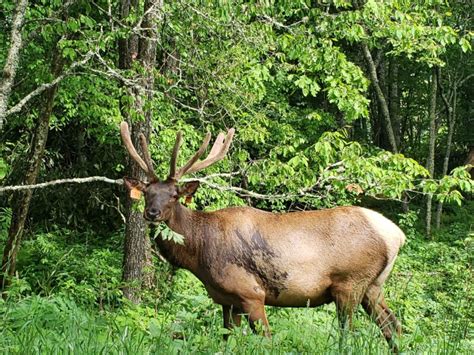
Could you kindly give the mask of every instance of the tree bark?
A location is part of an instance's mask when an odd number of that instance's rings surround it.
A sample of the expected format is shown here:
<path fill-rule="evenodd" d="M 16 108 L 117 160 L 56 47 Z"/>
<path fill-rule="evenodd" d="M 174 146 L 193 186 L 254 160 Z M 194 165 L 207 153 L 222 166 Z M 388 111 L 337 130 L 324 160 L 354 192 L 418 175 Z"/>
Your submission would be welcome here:
<path fill-rule="evenodd" d="M 382 114 L 385 124 L 385 128 L 389 141 L 392 153 L 398 153 L 398 148 L 396 142 L 395 136 L 392 125 L 390 113 L 386 98 L 381 87 L 378 77 L 375 63 L 373 59 L 367 44 L 363 43 L 362 48 L 368 67 L 370 77 L 375 90 L 376 96 L 381 108 Z"/>
<path fill-rule="evenodd" d="M 120 56 L 119 65 L 122 69 L 130 69 L 135 59 L 140 63 L 143 69 L 139 77 L 140 89 L 133 89 L 128 92 L 134 99 L 133 110 L 137 112 L 143 120 L 131 122 L 132 133 L 132 141 L 141 154 L 141 146 L 138 141 L 139 133 L 143 133 L 148 141 L 151 129 L 152 112 L 150 108 L 146 108 L 145 100 L 153 100 L 151 92 L 154 85 L 154 76 L 153 72 L 156 62 L 157 24 L 160 18 L 160 11 L 162 7 L 162 0 L 146 0 L 144 6 L 145 13 L 141 27 L 141 38 L 133 37 L 119 43 Z M 133 201 L 128 197 L 126 209 L 127 224 L 125 234 L 123 268 L 123 280 L 125 285 L 123 289 L 124 296 L 135 303 L 141 302 L 141 289 L 153 287 L 154 282 L 154 275 L 152 265 L 151 243 L 147 231 L 147 225 L 140 212 L 133 208 Z M 134 161 L 130 161 L 128 170 L 131 176 L 146 181 L 146 175 Z M 130 6 L 138 6 L 137 2 L 131 3 L 125 0 L 122 3 L 122 17 L 126 17 L 130 11 Z M 123 115 L 130 121 L 129 115 L 123 110 Z"/>
<path fill-rule="evenodd" d="M 12 219 L 8 233 L 8 238 L 3 253 L 0 278 L 0 286 L 2 290 L 7 287 L 16 270 L 16 261 L 22 238 L 32 196 L 33 190 L 23 190 L 15 192 L 13 196 Z M 25 174 L 23 180 L 23 185 L 31 185 L 36 183 L 39 171 L 44 153 L 48 135 L 50 118 L 53 110 L 55 98 L 58 86 L 55 85 L 45 91 L 44 96 L 45 105 L 39 117 L 35 131 L 30 151 L 28 155 Z M 57 47 L 53 54 L 51 69 L 53 76 L 56 77 L 61 73 L 63 66 L 63 61 L 59 50 Z"/>
<path fill-rule="evenodd" d="M 429 138 L 428 155 L 426 165 L 426 167 L 432 179 L 434 176 L 434 169 L 435 147 L 437 133 L 436 120 L 436 109 L 437 87 L 437 73 L 436 68 L 434 68 L 431 77 L 431 82 L 430 99 L 428 112 L 429 120 Z M 426 234 L 428 238 L 431 238 L 431 231 L 432 209 L 432 199 L 433 195 L 429 193 L 426 199 L 426 218 L 425 220 Z"/>
<path fill-rule="evenodd" d="M 22 36 L 21 31 L 24 20 L 26 9 L 28 4 L 28 0 L 19 0 L 17 5 L 15 14 L 13 20 L 13 24 L 11 32 L 10 47 L 7 56 L 2 75 L 2 79 L 0 85 L 0 132 L 3 128 L 3 123 L 5 119 L 11 90 L 16 74 L 19 58 L 19 54 L 22 44 Z"/>

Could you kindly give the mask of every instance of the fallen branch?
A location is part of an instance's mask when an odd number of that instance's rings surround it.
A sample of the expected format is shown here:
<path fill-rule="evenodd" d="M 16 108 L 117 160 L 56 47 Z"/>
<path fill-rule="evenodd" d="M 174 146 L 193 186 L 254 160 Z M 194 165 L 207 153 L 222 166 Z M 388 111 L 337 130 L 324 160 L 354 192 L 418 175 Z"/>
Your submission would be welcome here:
<path fill-rule="evenodd" d="M 94 177 L 78 178 L 74 178 L 60 179 L 42 183 L 30 185 L 21 185 L 0 187 L 0 193 L 7 191 L 14 191 L 35 189 L 39 189 L 47 187 L 61 184 L 72 183 L 86 183 L 99 181 L 102 182 L 120 185 L 124 184 L 122 179 L 116 179 L 116 180 L 101 176 L 92 176 Z"/>

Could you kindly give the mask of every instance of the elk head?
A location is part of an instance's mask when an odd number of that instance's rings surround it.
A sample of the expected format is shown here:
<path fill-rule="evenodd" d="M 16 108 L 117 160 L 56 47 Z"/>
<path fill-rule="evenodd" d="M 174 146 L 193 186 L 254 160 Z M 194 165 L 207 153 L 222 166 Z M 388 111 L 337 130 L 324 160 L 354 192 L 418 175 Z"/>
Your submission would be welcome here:
<path fill-rule="evenodd" d="M 124 144 L 132 159 L 136 161 L 141 168 L 146 174 L 148 178 L 146 182 L 131 178 L 124 178 L 125 185 L 131 193 L 132 198 L 137 197 L 136 192 L 143 193 L 145 197 L 145 205 L 144 218 L 153 223 L 158 223 L 169 219 L 175 205 L 178 204 L 181 197 L 191 198 L 199 186 L 199 181 L 192 181 L 183 185 L 179 185 L 179 179 L 186 174 L 200 171 L 224 158 L 231 144 L 235 130 L 233 128 L 229 129 L 226 136 L 222 133 L 218 135 L 207 157 L 201 161 L 199 159 L 204 153 L 209 144 L 211 137 L 211 133 L 207 133 L 202 144 L 198 150 L 181 168 L 177 169 L 177 163 L 179 151 L 182 141 L 182 133 L 178 131 L 172 153 L 170 163 L 170 171 L 168 176 L 164 181 L 159 180 L 154 171 L 153 164 L 144 135 L 140 133 L 140 143 L 143 154 L 143 159 L 138 154 L 131 140 L 129 128 L 127 122 L 122 122 L 120 126 L 121 136 Z"/>

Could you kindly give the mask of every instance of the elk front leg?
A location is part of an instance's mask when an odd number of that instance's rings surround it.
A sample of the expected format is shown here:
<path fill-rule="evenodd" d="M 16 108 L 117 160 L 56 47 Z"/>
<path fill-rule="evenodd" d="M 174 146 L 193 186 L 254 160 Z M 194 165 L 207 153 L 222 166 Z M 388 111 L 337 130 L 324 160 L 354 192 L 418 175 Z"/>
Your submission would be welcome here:
<path fill-rule="evenodd" d="M 343 335 L 348 331 L 352 331 L 352 322 L 353 314 L 357 306 L 360 302 L 361 297 L 360 293 L 357 288 L 350 284 L 337 284 L 332 287 L 331 292 L 336 305 L 337 313 L 340 329 Z"/>
<path fill-rule="evenodd" d="M 248 314 L 248 318 L 251 329 L 255 332 L 255 322 L 261 321 L 264 329 L 264 335 L 267 337 L 271 337 L 270 329 L 263 302 L 259 300 L 247 300 L 242 303 L 242 306 L 244 313 Z"/>
<path fill-rule="evenodd" d="M 231 306 L 223 305 L 223 313 L 224 327 L 228 329 L 232 329 L 235 326 L 240 326 L 241 324 L 241 315 L 242 311 L 238 308 Z M 229 334 L 224 334 L 224 340 L 227 340 Z"/>

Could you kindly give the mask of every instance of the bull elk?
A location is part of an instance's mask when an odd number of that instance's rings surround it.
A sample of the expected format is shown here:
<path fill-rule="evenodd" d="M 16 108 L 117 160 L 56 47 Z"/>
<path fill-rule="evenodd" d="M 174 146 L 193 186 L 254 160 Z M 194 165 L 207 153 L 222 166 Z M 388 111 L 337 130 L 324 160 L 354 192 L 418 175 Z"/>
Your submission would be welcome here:
<path fill-rule="evenodd" d="M 183 175 L 200 171 L 222 159 L 226 154 L 233 139 L 234 129 L 230 129 L 225 137 L 220 132 L 206 159 L 200 160 L 210 141 L 209 132 L 201 146 L 186 164 L 178 169 L 177 164 L 182 135 L 178 131 L 171 157 L 169 177 L 162 182 L 156 177 L 144 135 L 139 136 L 143 155 L 143 160 L 132 144 L 127 123 L 121 122 L 121 134 L 124 144 L 130 155 L 147 174 L 149 181 L 145 182 L 129 178 L 124 179 L 127 189 L 143 191 L 145 199 L 144 219 L 155 224 L 164 222 L 174 231 L 184 236 L 184 246 L 168 240 L 157 239 L 157 243 L 161 253 L 171 264 L 189 270 L 202 281 L 210 297 L 223 308 L 224 326 L 228 328 L 240 324 L 242 314 L 247 315 L 252 330 L 257 320 L 262 322 L 265 335 L 271 335 L 264 305 L 287 307 L 312 307 L 335 302 L 339 320 L 344 328 L 351 325 L 353 311 L 360 304 L 378 325 L 387 341 L 395 348 L 393 340 L 394 332 L 400 334 L 401 327 L 394 314 L 387 306 L 382 291 L 382 287 L 394 264 L 398 252 L 405 240 L 404 233 L 392 222 L 378 213 L 361 207 L 340 207 L 322 210 L 285 213 L 272 213 L 249 207 L 233 207 L 210 212 L 194 211 L 179 202 L 181 197 L 191 198 L 200 184 L 196 180 L 182 185 L 177 184 Z"/>

